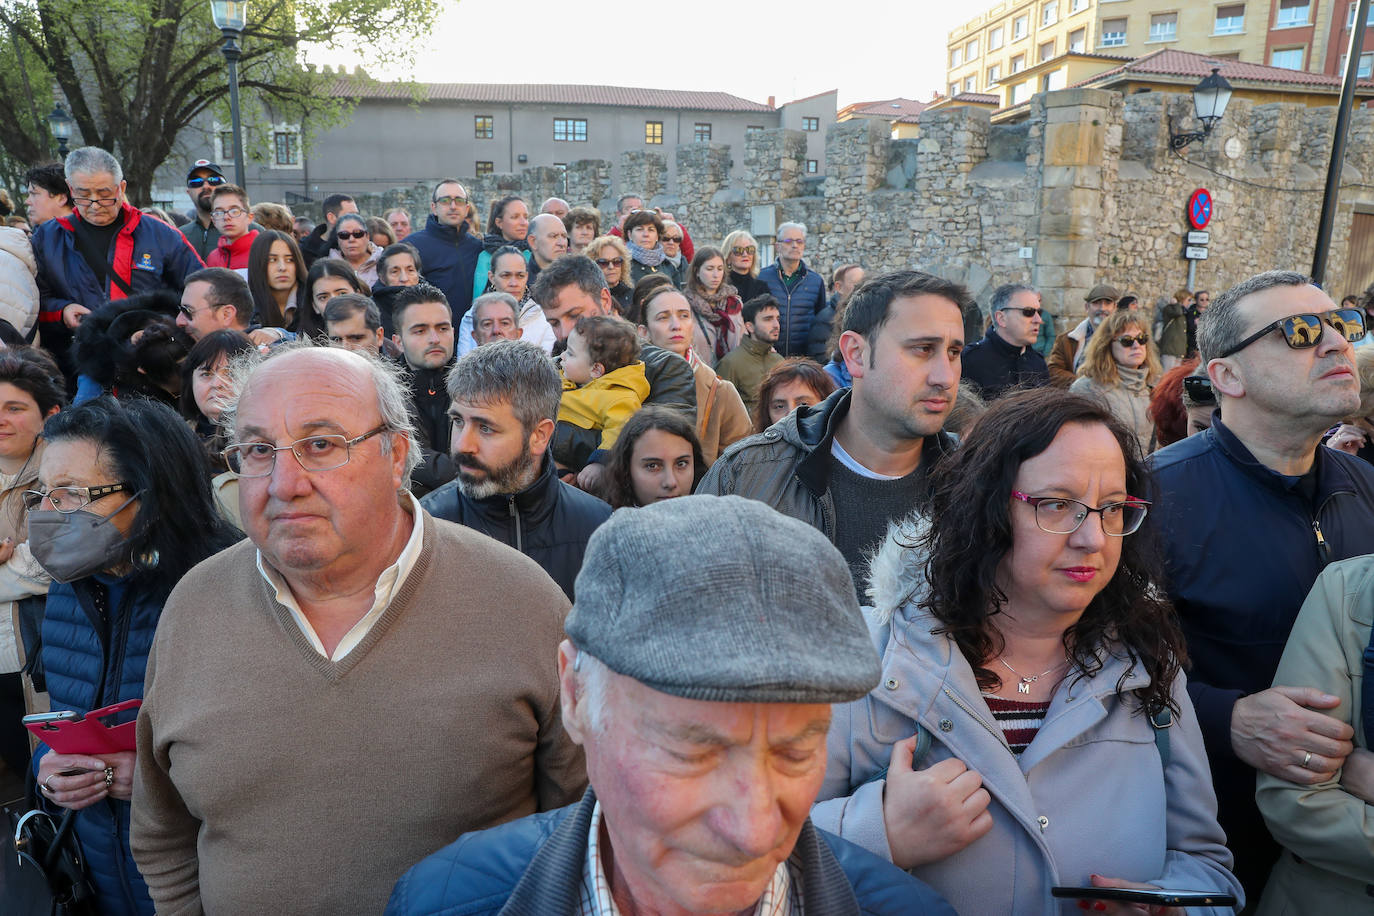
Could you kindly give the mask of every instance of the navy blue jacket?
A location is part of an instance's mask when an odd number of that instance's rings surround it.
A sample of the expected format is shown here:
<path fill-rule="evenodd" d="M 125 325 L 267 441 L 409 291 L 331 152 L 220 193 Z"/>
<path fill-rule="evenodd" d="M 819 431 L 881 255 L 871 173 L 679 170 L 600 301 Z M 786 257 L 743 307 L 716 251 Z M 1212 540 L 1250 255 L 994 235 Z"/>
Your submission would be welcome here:
<path fill-rule="evenodd" d="M 1045 358 L 1032 347 L 1019 348 L 999 337 L 994 326 L 988 328 L 985 336 L 969 345 L 961 354 L 962 379 L 971 382 L 985 399 L 995 399 L 1014 387 L 1039 387 L 1049 384 L 1049 373 Z"/>
<path fill-rule="evenodd" d="M 610 517 L 612 510 L 607 503 L 559 480 L 551 455 L 545 455 L 540 476 L 528 487 L 516 494 L 500 494 L 480 500 L 471 499 L 462 493 L 456 479 L 421 498 L 421 505 L 436 517 L 472 528 L 524 553 L 541 566 L 572 601 L 575 580 L 581 567 L 588 540 L 595 529 Z"/>
<path fill-rule="evenodd" d="M 761 270 L 758 280 L 780 304 L 781 333 L 775 348 L 784 356 L 807 356 L 812 324 L 816 316 L 824 310 L 827 304 L 825 283 L 820 274 L 807 268 L 803 259 L 797 268 L 800 275 L 790 291 L 782 279 L 780 261 Z"/>
<path fill-rule="evenodd" d="M 42 656 L 53 710 L 69 709 L 84 713 L 118 702 L 143 697 L 146 665 L 165 597 L 138 592 L 125 580 L 98 575 L 69 584 L 54 583 L 49 590 L 42 632 L 43 642 Z M 154 910 L 146 885 L 137 869 L 129 846 L 130 802 L 107 799 L 78 811 L 75 826 L 99 900 L 99 911 L 106 916 L 152 916 Z M 93 597 L 93 579 L 108 587 L 110 620 L 108 630 L 102 626 Z M 35 759 L 35 766 L 47 750 L 44 746 Z"/>
<path fill-rule="evenodd" d="M 414 866 L 398 881 L 385 912 L 387 916 L 495 916 L 575 916 L 579 911 L 579 895 L 595 798 L 590 789 L 580 803 L 468 834 Z M 800 868 L 805 913 L 826 916 L 953 916 L 954 910 L 932 889 L 884 860 L 844 840 L 817 829 L 808 821 L 803 827 L 791 858 Z"/>
<path fill-rule="evenodd" d="M 477 261 L 483 250 L 483 241 L 468 234 L 466 222 L 455 229 L 441 223 L 431 213 L 423 230 L 409 235 L 405 241 L 414 246 L 420 255 L 425 280 L 443 291 L 450 305 L 455 328 L 470 307 Z"/>
<path fill-rule="evenodd" d="M 1218 796 L 1219 819 L 1237 856 L 1237 875 L 1246 881 L 1246 865 L 1267 871 L 1270 840 L 1254 801 L 1255 771 L 1234 755 L 1230 739 L 1231 712 L 1237 699 L 1270 687 L 1297 613 L 1321 570 L 1330 562 L 1374 552 L 1374 468 L 1359 459 L 1325 447 L 1317 447 L 1315 499 L 1308 500 L 1294 481 L 1260 464 L 1214 412 L 1212 428 L 1155 452 L 1150 459 L 1157 491 L 1150 518 L 1162 536 L 1168 592 L 1180 618 L 1192 666 L 1188 673 L 1188 689 L 1198 714 Z"/>

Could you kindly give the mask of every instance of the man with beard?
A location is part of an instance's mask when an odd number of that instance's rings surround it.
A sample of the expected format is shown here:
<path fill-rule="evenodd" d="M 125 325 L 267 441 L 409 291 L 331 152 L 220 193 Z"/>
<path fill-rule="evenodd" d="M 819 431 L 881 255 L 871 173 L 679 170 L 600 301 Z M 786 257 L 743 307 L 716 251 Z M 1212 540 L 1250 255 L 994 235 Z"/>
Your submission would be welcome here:
<path fill-rule="evenodd" d="M 454 331 L 449 303 L 442 291 L 426 282 L 404 289 L 393 299 L 393 343 L 401 349 L 404 365 L 410 382 L 411 412 L 416 424 L 421 446 L 422 462 L 411 474 L 411 489 L 418 497 L 453 480 L 455 470 L 449 458 L 449 441 L 448 398 L 444 390 L 444 376 L 454 359 Z"/>
<path fill-rule="evenodd" d="M 837 347 L 852 377 L 852 388 L 838 390 L 817 405 L 799 408 L 763 432 L 730 445 L 704 476 L 697 493 L 753 497 L 824 532 L 846 558 L 856 585 L 867 581 L 868 556 L 887 533 L 889 522 L 904 518 L 929 499 L 928 471 L 954 446 L 954 438 L 941 430 L 954 404 L 960 379 L 964 310 L 972 301 L 964 286 L 915 270 L 890 272 L 868 281 L 850 299 Z"/>
<path fill-rule="evenodd" d="M 538 346 L 523 341 L 499 340 L 477 348 L 457 362 L 447 378 L 448 416 L 451 422 L 450 452 L 458 477 L 422 499 L 422 506 L 436 517 L 474 528 L 526 554 L 543 568 L 572 600 L 575 583 L 591 533 L 611 516 L 610 505 L 559 480 L 549 449 L 562 390 L 560 376 L 550 357 Z"/>
<path fill-rule="evenodd" d="M 745 334 L 738 346 L 723 356 L 715 368 L 718 375 L 736 387 L 751 417 L 754 413 L 762 380 L 772 368 L 784 360 L 774 347 L 781 333 L 780 308 L 777 300 L 767 293 L 745 302 L 741 313 Z"/>
<path fill-rule="evenodd" d="M 203 261 L 217 248 L 220 231 L 215 225 L 212 218 L 214 189 L 226 184 L 226 179 L 217 163 L 204 159 L 196 160 L 187 177 L 187 191 L 196 206 L 188 215 L 191 219 L 180 230 Z"/>

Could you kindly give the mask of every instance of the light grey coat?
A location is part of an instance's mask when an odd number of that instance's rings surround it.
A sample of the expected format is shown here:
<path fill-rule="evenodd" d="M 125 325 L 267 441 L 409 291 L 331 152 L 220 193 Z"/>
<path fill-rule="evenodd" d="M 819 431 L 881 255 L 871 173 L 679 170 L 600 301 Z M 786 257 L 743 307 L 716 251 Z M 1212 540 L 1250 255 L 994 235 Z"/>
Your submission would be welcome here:
<path fill-rule="evenodd" d="M 1076 903 L 1050 897 L 1054 885 L 1089 885 L 1093 873 L 1174 889 L 1243 892 L 1229 870 L 1232 860 L 1216 818 L 1216 803 L 1200 731 L 1181 673 L 1172 692 L 1181 709 L 1170 732 L 1170 765 L 1164 770 L 1150 720 L 1116 695 L 1116 682 L 1124 676 L 1124 692 L 1147 686 L 1148 674 L 1102 651 L 1103 667 L 1092 679 L 1065 678 L 1054 695 L 1044 725 L 1019 760 L 1010 750 L 981 695 L 970 666 L 951 639 L 931 633 L 937 621 L 918 607 L 924 580 L 920 557 L 894 540 L 895 529 L 874 559 L 871 592 L 876 608 L 864 609 L 884 667 L 880 685 L 864 699 L 836 707 L 829 737 L 827 774 L 812 816 L 816 824 L 891 860 L 882 814 L 883 778 L 876 778 L 888 763 L 892 744 L 915 734 L 918 721 L 934 738 L 921 768 L 955 756 L 980 773 L 991 797 L 992 830 L 959 852 L 912 872 L 946 897 L 961 914 L 1078 913 Z"/>

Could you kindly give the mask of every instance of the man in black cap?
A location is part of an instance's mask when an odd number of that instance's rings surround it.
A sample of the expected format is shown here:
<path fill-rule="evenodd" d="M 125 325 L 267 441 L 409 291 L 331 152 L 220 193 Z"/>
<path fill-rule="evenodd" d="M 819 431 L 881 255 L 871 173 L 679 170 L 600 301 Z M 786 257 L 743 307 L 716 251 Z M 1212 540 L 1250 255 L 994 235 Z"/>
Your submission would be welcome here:
<path fill-rule="evenodd" d="M 212 197 L 215 188 L 224 185 L 227 181 L 219 165 L 206 159 L 195 160 L 187 176 L 187 191 L 194 204 L 194 208 L 188 212 L 189 221 L 180 229 L 203 261 L 216 249 L 220 233 L 213 223 L 211 213 L 213 208 Z"/>
<path fill-rule="evenodd" d="M 449 912 L 602 916 L 613 913 L 752 913 L 828 916 L 954 912 L 932 890 L 894 866 L 812 826 L 808 814 L 824 776 L 830 704 L 862 696 L 877 684 L 880 670 L 843 558 L 818 530 L 739 497 L 690 496 L 617 513 L 591 537 L 558 657 L 564 726 L 585 751 L 590 788 L 579 804 L 466 836 L 412 868 L 398 883 L 386 912 L 395 916 Z M 715 554 L 710 573 L 703 577 L 698 562 L 703 551 Z"/>

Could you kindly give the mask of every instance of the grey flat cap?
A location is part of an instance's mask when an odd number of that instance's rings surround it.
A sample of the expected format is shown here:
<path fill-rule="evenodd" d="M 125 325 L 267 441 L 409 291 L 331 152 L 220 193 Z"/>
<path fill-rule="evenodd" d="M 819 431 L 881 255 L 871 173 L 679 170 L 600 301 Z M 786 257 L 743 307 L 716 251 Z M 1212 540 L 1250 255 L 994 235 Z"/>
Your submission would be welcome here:
<path fill-rule="evenodd" d="M 858 699 L 878 685 L 881 665 L 857 604 L 850 574 L 842 555 L 820 532 L 759 502 L 738 497 L 698 495 L 667 500 L 642 508 L 620 509 L 591 536 L 576 585 L 576 601 L 564 624 L 570 640 L 617 672 L 664 693 L 697 700 L 733 702 L 832 703 Z"/>

